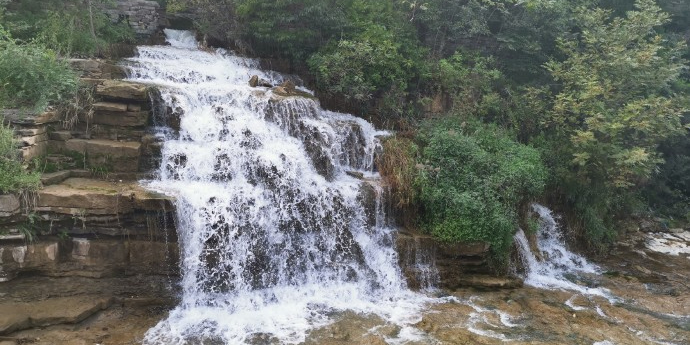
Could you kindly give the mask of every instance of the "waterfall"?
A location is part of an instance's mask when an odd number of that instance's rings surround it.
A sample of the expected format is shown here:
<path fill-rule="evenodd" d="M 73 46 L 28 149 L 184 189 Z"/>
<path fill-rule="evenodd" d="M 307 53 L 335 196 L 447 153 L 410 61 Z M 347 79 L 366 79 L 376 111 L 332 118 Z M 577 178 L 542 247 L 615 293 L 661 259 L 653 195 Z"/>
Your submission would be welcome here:
<path fill-rule="evenodd" d="M 249 88 L 248 81 L 253 74 L 276 85 L 284 81 L 282 75 L 260 71 L 256 61 L 236 56 L 224 50 L 207 51 L 198 49 L 192 32 L 165 30 L 170 46 L 143 46 L 138 48 L 138 56 L 129 61 L 129 79 L 157 86 L 163 106 L 156 116 L 157 134 L 164 141 L 157 179 L 143 182 L 147 187 L 175 196 L 181 252 L 182 292 L 180 305 L 146 335 L 145 344 L 223 343 L 240 344 L 268 337 L 282 343 L 300 343 L 312 328 L 327 324 L 342 310 L 375 314 L 393 323 L 404 325 L 418 317 L 424 298 L 410 291 L 401 275 L 394 245 L 395 230 L 374 209 L 380 209 L 380 189 L 370 187 L 377 184 L 378 175 L 374 170 L 375 154 L 380 148 L 378 137 L 387 134 L 374 129 L 370 123 L 350 115 L 322 110 L 317 101 L 307 97 L 281 97 L 265 87 Z M 178 118 L 179 128 L 165 127 L 171 118 Z M 358 171 L 367 182 L 352 176 L 348 171 Z"/>
<path fill-rule="evenodd" d="M 518 248 L 520 258 L 525 269 L 525 285 L 546 289 L 557 289 L 574 291 L 586 295 L 611 298 L 607 289 L 583 286 L 573 281 L 573 278 L 585 274 L 599 274 L 601 271 L 599 267 L 589 262 L 583 257 L 567 249 L 563 235 L 558 223 L 551 210 L 544 206 L 537 204 L 533 204 L 532 209 L 539 217 L 539 227 L 536 235 L 538 248 L 544 256 L 540 261 L 532 252 L 524 231 L 520 229 L 515 236 L 515 242 Z"/>

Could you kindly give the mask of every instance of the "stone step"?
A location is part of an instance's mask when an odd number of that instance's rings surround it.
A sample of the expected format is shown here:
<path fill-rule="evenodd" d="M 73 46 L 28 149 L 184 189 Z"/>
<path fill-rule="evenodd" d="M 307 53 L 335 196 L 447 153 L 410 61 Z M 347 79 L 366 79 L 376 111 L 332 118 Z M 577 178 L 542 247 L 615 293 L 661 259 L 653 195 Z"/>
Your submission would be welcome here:
<path fill-rule="evenodd" d="M 33 242 L 29 243 L 17 238 L 0 241 L 0 282 L 10 281 L 26 273 L 55 277 L 64 277 L 75 276 L 95 278 L 144 273 L 161 274 L 176 274 L 179 260 L 179 248 L 176 242 L 167 242 L 148 240 L 139 240 L 122 237 L 102 237 L 96 238 L 91 234 L 84 234 L 77 237 L 65 235 L 59 237 L 51 236 L 41 236 Z M 0 293 L 0 302 L 3 297 Z"/>
<path fill-rule="evenodd" d="M 46 173 L 42 174 L 41 179 L 42 184 L 45 186 L 57 184 L 62 182 L 71 176 L 71 172 L 68 170 L 62 170 L 64 171 L 59 171 L 51 173 Z"/>
<path fill-rule="evenodd" d="M 167 196 L 146 190 L 135 182 L 114 182 L 92 179 L 71 177 L 58 184 L 50 185 L 39 191 L 35 211 L 72 215 L 81 215 L 85 214 L 96 215 L 116 215 L 138 211 L 160 210 L 162 202 L 172 208 L 171 198 Z"/>
<path fill-rule="evenodd" d="M 137 172 L 139 168 L 139 162 L 141 143 L 132 141 L 118 141 L 102 139 L 70 139 L 65 142 L 64 147 L 65 151 L 71 151 L 83 154 L 87 157 L 87 162 L 89 167 L 95 169 L 100 169 L 106 172 Z"/>
<path fill-rule="evenodd" d="M 78 296 L 74 297 L 51 298 L 41 301 L 35 301 L 28 303 L 7 302 L 0 304 L 0 308 L 3 312 L 0 315 L 0 335 L 6 334 L 20 330 L 62 324 L 75 324 L 85 319 L 99 311 L 107 309 L 112 303 L 112 297 L 94 296 Z"/>
<path fill-rule="evenodd" d="M 148 93 L 148 85 L 133 82 L 118 80 L 106 80 L 96 88 L 96 94 L 106 99 L 117 100 L 129 100 L 135 102 L 149 102 Z"/>

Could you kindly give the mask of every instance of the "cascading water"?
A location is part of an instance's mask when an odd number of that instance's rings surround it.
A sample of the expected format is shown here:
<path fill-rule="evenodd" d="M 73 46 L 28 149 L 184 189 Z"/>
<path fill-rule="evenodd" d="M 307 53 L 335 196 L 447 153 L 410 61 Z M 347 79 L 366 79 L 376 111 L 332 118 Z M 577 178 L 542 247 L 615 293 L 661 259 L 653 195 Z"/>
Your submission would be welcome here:
<path fill-rule="evenodd" d="M 533 204 L 532 209 L 539 217 L 539 227 L 537 235 L 537 246 L 543 254 L 543 259 L 539 260 L 530 249 L 530 246 L 523 230 L 519 230 L 515 236 L 515 241 L 518 247 L 521 260 L 525 270 L 525 284 L 544 289 L 558 289 L 575 291 L 585 295 L 596 296 L 611 298 L 610 294 L 607 289 L 586 287 L 573 282 L 570 278 L 583 274 L 600 274 L 600 268 L 590 263 L 583 257 L 568 250 L 565 244 L 561 230 L 551 210 L 544 206 L 537 204 Z"/>
<path fill-rule="evenodd" d="M 167 112 L 180 117 L 179 131 L 160 127 L 159 134 L 164 140 L 159 177 L 145 184 L 150 188 L 174 195 L 177 200 L 178 231 L 182 254 L 182 303 L 163 321 L 148 332 L 144 342 L 148 344 L 180 344 L 213 341 L 229 344 L 246 343 L 259 336 L 273 338 L 282 343 L 300 343 L 311 328 L 328 323 L 331 316 L 342 310 L 376 314 L 391 322 L 403 325 L 416 317 L 425 298 L 409 291 L 397 265 L 397 254 L 393 247 L 395 229 L 382 223 L 380 215 L 368 216 L 366 206 L 368 184 L 345 173 L 349 170 L 361 171 L 370 181 L 378 177 L 372 167 L 380 133 L 365 121 L 349 115 L 321 110 L 316 101 L 303 97 L 280 97 L 267 88 L 250 88 L 247 82 L 253 74 L 275 85 L 283 81 L 281 76 L 260 71 L 255 61 L 235 56 L 223 50 L 212 52 L 199 50 L 192 34 L 185 31 L 166 30 L 169 46 L 147 46 L 138 48 L 138 57 L 131 59 L 130 80 L 157 85 Z"/>

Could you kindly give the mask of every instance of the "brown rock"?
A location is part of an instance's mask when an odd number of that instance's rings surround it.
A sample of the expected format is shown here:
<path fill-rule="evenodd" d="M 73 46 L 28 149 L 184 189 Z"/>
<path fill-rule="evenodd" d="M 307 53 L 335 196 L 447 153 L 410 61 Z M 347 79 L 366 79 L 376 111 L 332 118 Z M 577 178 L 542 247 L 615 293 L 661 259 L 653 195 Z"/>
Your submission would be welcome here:
<path fill-rule="evenodd" d="M 93 104 L 94 111 L 120 112 L 124 112 L 128 110 L 128 104 L 109 102 L 98 102 Z"/>
<path fill-rule="evenodd" d="M 250 87 L 273 87 L 273 85 L 268 81 L 264 79 L 259 78 L 257 75 L 254 75 L 250 78 L 249 83 Z"/>
<path fill-rule="evenodd" d="M 83 75 L 97 76 L 101 76 L 101 65 L 100 61 L 91 59 L 69 59 L 70 66 L 74 69 L 83 72 Z"/>
<path fill-rule="evenodd" d="M 59 324 L 73 324 L 81 321 L 101 310 L 107 309 L 112 304 L 112 298 L 106 297 L 92 296 L 90 299 L 83 296 L 73 297 L 53 298 L 42 301 L 36 301 L 29 303 L 3 303 L 0 307 L 3 311 L 0 315 L 0 334 L 7 334 L 16 331 L 36 327 L 42 327 Z"/>
<path fill-rule="evenodd" d="M 48 134 L 44 132 L 40 134 L 31 136 L 25 136 L 21 138 L 21 141 L 23 145 L 28 146 L 36 145 L 36 144 L 47 141 L 48 139 Z"/>
<path fill-rule="evenodd" d="M 294 83 L 290 80 L 287 80 L 280 84 L 280 87 L 283 87 L 288 94 L 294 94 L 296 90 L 296 87 Z"/>
<path fill-rule="evenodd" d="M 142 105 L 130 104 L 127 106 L 127 110 L 133 112 L 138 112 L 142 110 Z"/>
<path fill-rule="evenodd" d="M 468 275 L 464 276 L 460 276 L 455 282 L 455 287 L 472 287 L 476 289 L 484 290 L 507 289 L 511 289 L 518 288 L 523 286 L 523 282 L 521 279 L 512 277 L 497 277 L 485 275 Z"/>
<path fill-rule="evenodd" d="M 252 87 L 257 87 L 259 79 L 257 75 L 252 75 L 249 81 L 249 86 Z"/>
<path fill-rule="evenodd" d="M 141 142 L 130 142 L 107 140 L 94 140 L 72 139 L 65 142 L 65 150 L 78 152 L 86 155 L 88 165 L 93 168 L 101 168 L 106 172 L 138 172 Z"/>
<path fill-rule="evenodd" d="M 0 109 L 0 113 L 6 122 L 17 125 L 32 126 L 57 122 L 60 120 L 56 111 L 50 110 L 40 113 L 34 113 L 23 110 L 11 109 Z"/>
<path fill-rule="evenodd" d="M 134 127 L 141 127 L 147 125 L 149 117 L 149 111 L 129 111 L 123 112 L 101 111 L 93 113 L 92 123 L 96 124 L 113 126 Z"/>
<path fill-rule="evenodd" d="M 64 171 L 59 171 L 51 173 L 46 173 L 42 174 L 41 179 L 42 184 L 45 186 L 51 185 L 63 182 L 65 180 L 71 176 L 71 172 L 68 170 L 62 170 Z"/>
<path fill-rule="evenodd" d="M 72 138 L 72 133 L 69 131 L 55 131 L 49 133 L 49 139 L 53 140 L 62 141 L 66 141 Z"/>
<path fill-rule="evenodd" d="M 16 129 L 16 133 L 22 137 L 35 136 L 39 135 L 44 134 L 48 131 L 45 125 L 42 125 L 37 127 L 31 128 L 20 128 Z"/>
<path fill-rule="evenodd" d="M 61 184 L 47 186 L 38 192 L 37 210 L 43 210 L 46 208 L 51 208 L 56 211 L 73 209 L 82 210 L 89 210 L 94 214 L 97 210 L 101 210 L 107 214 L 113 214 L 129 212 L 133 206 L 131 200 L 127 195 L 122 193 L 126 192 L 114 184 L 95 180 L 91 180 L 80 178 L 69 178 Z"/>
<path fill-rule="evenodd" d="M 288 92 L 287 91 L 284 87 L 280 86 L 277 86 L 272 89 L 273 93 L 274 93 L 280 96 L 289 96 Z"/>
<path fill-rule="evenodd" d="M 96 94 L 105 98 L 111 99 L 128 100 L 132 100 L 140 102 L 148 101 L 148 86 L 143 84 L 133 82 L 118 80 L 106 80 L 96 88 Z"/>
<path fill-rule="evenodd" d="M 32 145 L 21 148 L 21 155 L 22 159 L 26 162 L 31 160 L 35 158 L 46 154 L 48 147 L 48 141 L 42 141 Z"/>
<path fill-rule="evenodd" d="M 47 186 L 38 192 L 38 198 L 36 206 L 37 211 L 45 211 L 73 215 L 80 210 L 85 213 L 104 215 L 109 214 L 120 214 L 129 212 L 133 210 L 149 210 L 172 209 L 172 199 L 167 196 L 148 191 L 136 183 L 123 183 L 83 178 L 70 177 L 60 184 Z"/>

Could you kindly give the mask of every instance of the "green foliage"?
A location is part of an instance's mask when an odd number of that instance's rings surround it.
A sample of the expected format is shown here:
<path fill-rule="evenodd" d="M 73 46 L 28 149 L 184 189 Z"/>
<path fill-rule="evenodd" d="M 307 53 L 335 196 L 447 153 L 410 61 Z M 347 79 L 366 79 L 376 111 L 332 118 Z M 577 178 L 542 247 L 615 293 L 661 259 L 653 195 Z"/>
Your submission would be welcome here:
<path fill-rule="evenodd" d="M 591 245 L 601 245 L 601 241 L 612 236 L 612 220 L 616 214 L 629 210 L 626 206 L 635 204 L 635 191 L 650 178 L 662 161 L 657 148 L 665 138 L 678 134 L 681 128 L 680 117 L 683 111 L 678 98 L 671 91 L 671 83 L 679 77 L 684 62 L 678 57 L 684 46 L 678 42 L 665 41 L 654 29 L 668 22 L 668 16 L 650 0 L 638 0 L 635 5 L 638 10 L 627 12 L 626 18 L 619 17 L 611 18 L 611 12 L 603 9 L 579 9 L 578 16 L 581 32 L 574 36 L 565 36 L 558 41 L 559 47 L 566 57 L 564 61 L 552 61 L 545 65 L 559 85 L 545 120 L 549 133 L 544 149 L 552 152 L 551 165 L 554 169 L 558 186 L 568 197 L 580 216 Z"/>
<path fill-rule="evenodd" d="M 379 162 L 383 174 L 397 185 L 396 197 L 401 205 L 420 205 L 426 228 L 444 240 L 488 239 L 500 253 L 516 225 L 517 205 L 538 194 L 546 175 L 534 150 L 516 143 L 528 143 L 538 148 L 549 169 L 549 199 L 561 202 L 574 226 L 592 246 L 601 246 L 613 238 L 616 218 L 644 209 L 639 200 L 646 200 L 651 208 L 680 218 L 685 212 L 690 193 L 686 188 L 688 136 L 681 132 L 680 116 L 690 105 L 690 73 L 683 57 L 690 58 L 690 50 L 678 41 L 690 37 L 690 8 L 681 0 L 659 0 L 659 7 L 651 0 L 628 1 L 616 0 L 306 0 L 168 0 L 168 5 L 175 10 L 196 9 L 200 15 L 195 25 L 204 33 L 226 41 L 241 50 L 263 57 L 287 59 L 293 72 L 307 74 L 304 79 L 327 105 L 358 113 L 380 124 L 418 131 L 419 136 L 406 135 L 386 142 L 387 161 Z M 421 105 L 433 103 L 435 112 L 450 111 L 449 120 L 436 122 L 432 128 L 418 127 Z M 410 164 L 418 158 L 429 161 L 419 171 Z M 411 176 L 420 174 L 416 188 L 410 188 Z M 507 128 L 515 138 L 496 127 Z M 474 124 L 479 120 L 496 126 Z M 524 173 L 534 168 L 534 176 Z"/>
<path fill-rule="evenodd" d="M 26 41 L 35 40 L 43 46 L 50 49 L 63 56 L 92 56 L 102 54 L 110 44 L 119 43 L 134 43 L 134 31 L 125 23 L 114 23 L 102 12 L 101 8 L 113 5 L 107 0 L 70 0 L 66 1 L 48 0 L 28 0 L 14 3 L 9 6 L 6 26 L 13 36 Z"/>
<path fill-rule="evenodd" d="M 40 175 L 37 173 L 30 173 L 25 170 L 18 159 L 18 155 L 17 144 L 14 138 L 14 132 L 11 128 L 4 125 L 0 122 L 0 193 L 8 193 L 26 191 L 33 191 L 39 188 L 40 184 Z"/>
<path fill-rule="evenodd" d="M 690 223 L 690 182 L 690 135 L 685 134 L 672 137 L 663 142 L 660 147 L 660 151 L 665 162 L 660 166 L 659 173 L 655 175 L 652 181 L 645 187 L 643 195 L 650 208 L 661 215 L 674 219 L 678 219 Z"/>
<path fill-rule="evenodd" d="M 439 60 L 437 66 L 433 69 L 432 84 L 435 92 L 442 92 L 450 98 L 451 108 L 454 112 L 464 115 L 479 116 L 486 115 L 495 104 L 500 97 L 494 90 L 496 83 L 502 76 L 501 72 L 493 67 L 494 62 L 492 58 L 481 56 L 477 54 L 465 54 L 457 52 L 450 57 Z"/>
<path fill-rule="evenodd" d="M 235 0 L 237 17 L 243 25 L 242 36 L 250 42 L 252 46 L 259 54 L 272 56 L 285 57 L 295 60 L 304 60 L 323 45 L 331 38 L 340 34 L 347 24 L 344 11 L 349 1 L 299 0 L 277 1 L 255 0 Z"/>
<path fill-rule="evenodd" d="M 518 143 L 507 133 L 496 126 L 476 123 L 449 124 L 441 122 L 431 128 L 423 154 L 424 164 L 418 165 L 419 173 L 417 182 L 419 189 L 419 199 L 422 205 L 423 227 L 437 238 L 447 242 L 484 241 L 489 242 L 496 259 L 506 259 L 514 233 L 517 228 L 519 205 L 540 194 L 545 186 L 547 173 L 537 150 Z"/>
<path fill-rule="evenodd" d="M 401 89 L 406 89 L 406 75 L 404 66 L 410 66 L 410 61 L 400 54 L 397 45 L 390 36 L 374 42 L 367 39 L 360 41 L 341 40 L 333 47 L 312 56 L 309 61 L 311 68 L 315 73 L 321 88 L 331 93 L 342 94 L 347 98 L 359 101 L 369 100 L 376 91 L 387 88 L 393 85 Z"/>
<path fill-rule="evenodd" d="M 681 45 L 671 42 L 665 42 L 653 29 L 667 22 L 668 18 L 651 0 L 639 0 L 636 5 L 639 11 L 628 12 L 626 19 L 618 17 L 609 22 L 610 12 L 601 9 L 584 10 L 580 13 L 583 31 L 580 37 L 560 39 L 559 45 L 568 58 L 562 62 L 551 61 L 546 67 L 563 88 L 555 97 L 550 120 L 554 128 L 570 139 L 572 164 L 577 167 L 577 175 L 584 180 L 602 179 L 618 187 L 625 188 L 634 186 L 642 180 L 648 179 L 660 160 L 655 151 L 659 142 L 680 130 L 680 117 L 682 110 L 674 97 L 667 94 L 669 82 L 678 78 L 683 63 L 679 58 Z"/>
<path fill-rule="evenodd" d="M 26 215 L 26 221 L 18 227 L 19 232 L 24 235 L 24 239 L 28 244 L 33 243 L 36 239 L 38 231 L 39 233 L 40 225 L 39 223 L 40 219 L 36 213 L 32 212 Z"/>
<path fill-rule="evenodd" d="M 75 94 L 77 87 L 77 75 L 70 68 L 66 62 L 58 58 L 54 52 L 33 42 L 23 44 L 14 39 L 0 26 L 0 105 L 7 107 L 29 107 L 37 111 L 44 109 L 49 103 L 60 102 Z"/>

